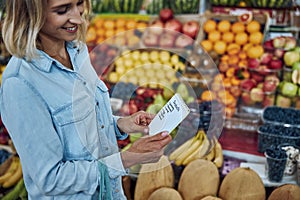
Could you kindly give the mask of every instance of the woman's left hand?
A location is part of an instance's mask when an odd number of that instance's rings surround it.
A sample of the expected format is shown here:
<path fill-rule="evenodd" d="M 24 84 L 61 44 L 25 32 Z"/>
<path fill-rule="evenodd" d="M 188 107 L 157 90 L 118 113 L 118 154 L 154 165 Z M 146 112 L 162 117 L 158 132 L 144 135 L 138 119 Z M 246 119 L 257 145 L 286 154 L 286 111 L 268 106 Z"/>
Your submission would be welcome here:
<path fill-rule="evenodd" d="M 139 111 L 127 117 L 118 118 L 117 125 L 121 132 L 132 133 L 140 132 L 146 134 L 148 134 L 149 130 L 148 126 L 150 122 L 151 122 L 155 115 L 148 113 L 144 111 Z"/>

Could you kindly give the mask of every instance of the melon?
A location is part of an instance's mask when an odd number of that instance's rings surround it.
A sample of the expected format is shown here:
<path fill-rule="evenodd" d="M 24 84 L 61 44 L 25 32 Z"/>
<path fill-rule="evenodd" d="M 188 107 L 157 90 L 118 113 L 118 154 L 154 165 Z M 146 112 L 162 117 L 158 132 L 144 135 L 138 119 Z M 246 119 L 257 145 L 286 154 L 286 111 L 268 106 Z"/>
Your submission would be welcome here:
<path fill-rule="evenodd" d="M 201 199 L 202 200 L 223 200 L 219 198 L 214 196 L 207 196 Z"/>
<path fill-rule="evenodd" d="M 300 198 L 300 187 L 296 185 L 292 184 L 286 184 L 282 185 L 273 190 L 268 199 L 269 200 L 299 200 Z"/>
<path fill-rule="evenodd" d="M 220 179 L 218 168 L 210 161 L 202 159 L 198 159 L 191 162 L 184 168 L 179 180 L 178 186 L 178 190 L 183 198 L 183 199 L 188 200 L 200 199 L 210 195 L 212 196 L 216 196 L 219 187 Z"/>
<path fill-rule="evenodd" d="M 156 163 L 143 164 L 141 167 L 139 174 L 137 178 L 134 195 L 134 199 L 137 200 L 143 200 L 148 199 L 151 194 L 156 190 L 162 187 L 170 187 L 170 188 L 174 187 L 174 174 L 172 166 L 167 157 L 167 156 L 163 155 L 160 160 Z"/>
<path fill-rule="evenodd" d="M 156 190 L 152 193 L 148 199 L 149 200 L 183 200 L 179 192 L 173 188 L 163 187 Z"/>
<path fill-rule="evenodd" d="M 261 178 L 260 177 L 255 171 L 250 168 L 246 167 L 237 167 L 228 173 L 224 178 L 220 186 L 218 197 L 219 197 L 224 200 L 265 200 L 266 198 L 266 191 L 263 183 Z"/>

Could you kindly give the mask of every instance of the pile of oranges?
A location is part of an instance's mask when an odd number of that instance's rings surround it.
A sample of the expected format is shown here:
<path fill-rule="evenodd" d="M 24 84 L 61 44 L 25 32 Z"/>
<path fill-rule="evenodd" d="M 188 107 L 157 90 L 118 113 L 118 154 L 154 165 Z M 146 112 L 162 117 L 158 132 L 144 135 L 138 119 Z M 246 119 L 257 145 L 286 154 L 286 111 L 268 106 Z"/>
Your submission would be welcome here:
<path fill-rule="evenodd" d="M 117 19 L 109 18 L 105 18 L 100 16 L 96 16 L 91 22 L 88 28 L 87 32 L 86 43 L 94 45 L 99 44 L 105 41 L 106 43 L 113 44 L 120 46 L 124 45 L 133 46 L 139 42 L 141 36 L 135 35 L 135 29 L 142 30 L 148 26 L 148 21 L 140 21 L 135 19 L 129 18 L 128 19 L 124 18 L 115 18 Z"/>
<path fill-rule="evenodd" d="M 235 52 L 243 49 L 243 50 L 247 52 L 247 56 L 251 58 L 257 58 L 261 56 L 263 52 L 262 44 L 264 36 L 261 30 L 261 25 L 257 20 L 253 20 L 246 24 L 242 22 L 238 21 L 231 22 L 231 21 L 225 19 L 218 21 L 212 19 L 208 19 L 203 25 L 203 29 L 206 35 L 205 39 L 201 41 L 201 45 L 207 52 L 214 51 L 220 55 L 234 51 Z"/>

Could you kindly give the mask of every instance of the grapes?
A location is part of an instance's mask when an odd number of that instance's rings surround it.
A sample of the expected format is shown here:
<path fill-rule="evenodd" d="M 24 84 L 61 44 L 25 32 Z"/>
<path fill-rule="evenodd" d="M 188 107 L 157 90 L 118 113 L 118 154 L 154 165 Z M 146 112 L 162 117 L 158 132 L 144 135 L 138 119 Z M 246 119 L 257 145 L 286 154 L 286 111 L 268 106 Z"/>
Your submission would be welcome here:
<path fill-rule="evenodd" d="M 264 121 L 267 122 L 273 122 L 281 124 L 287 124 L 292 125 L 299 126 L 300 122 L 300 110 L 292 108 L 286 108 L 275 106 L 268 106 L 270 107 L 266 107 L 264 111 L 262 116 Z"/>
<path fill-rule="evenodd" d="M 267 172 L 268 178 L 270 181 L 279 182 L 281 181 L 283 176 L 286 165 L 287 157 L 286 152 L 282 149 L 277 146 L 275 147 L 273 145 L 266 149 L 265 153 L 267 160 Z"/>

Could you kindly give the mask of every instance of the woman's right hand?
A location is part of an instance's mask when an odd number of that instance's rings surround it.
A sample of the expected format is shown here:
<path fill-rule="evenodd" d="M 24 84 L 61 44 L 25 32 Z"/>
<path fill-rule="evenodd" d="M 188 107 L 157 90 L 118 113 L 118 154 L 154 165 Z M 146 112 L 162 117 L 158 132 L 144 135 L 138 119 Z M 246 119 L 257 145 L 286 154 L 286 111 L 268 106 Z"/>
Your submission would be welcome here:
<path fill-rule="evenodd" d="M 163 151 L 164 147 L 172 141 L 172 137 L 166 132 L 162 132 L 162 133 L 151 136 L 148 135 L 141 138 L 134 142 L 128 150 L 121 153 L 121 156 L 123 164 L 125 168 L 128 168 L 136 164 L 150 163 L 157 162 L 163 154 Z"/>

